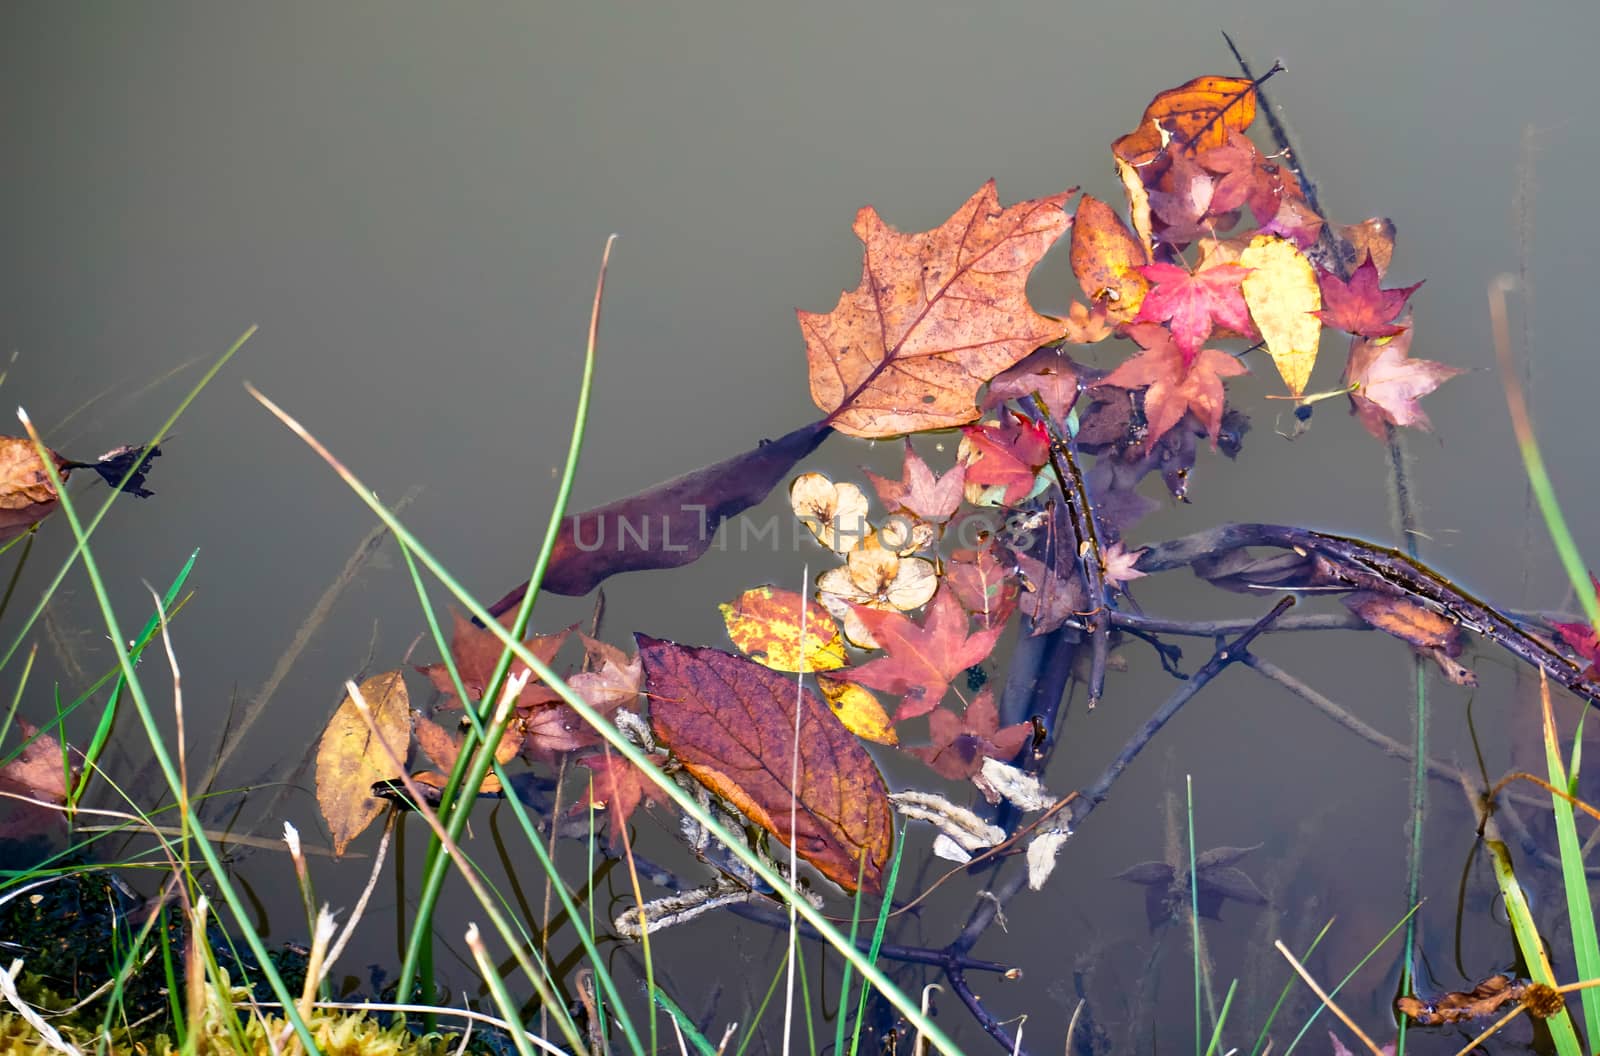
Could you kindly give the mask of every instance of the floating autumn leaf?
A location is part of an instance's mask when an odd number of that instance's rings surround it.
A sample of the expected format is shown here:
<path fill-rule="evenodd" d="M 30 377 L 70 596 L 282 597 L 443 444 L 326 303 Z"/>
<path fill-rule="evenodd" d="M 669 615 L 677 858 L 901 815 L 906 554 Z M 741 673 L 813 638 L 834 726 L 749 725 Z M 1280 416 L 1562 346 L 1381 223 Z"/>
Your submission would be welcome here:
<path fill-rule="evenodd" d="M 935 476 L 907 439 L 901 481 L 895 481 L 866 471 L 885 507 L 892 513 L 907 513 L 926 521 L 943 522 L 953 515 L 961 502 L 965 478 L 965 464 L 958 460 L 953 468 L 940 476 Z"/>
<path fill-rule="evenodd" d="M 1552 626 L 1566 643 L 1582 658 L 1588 661 L 1589 665 L 1583 674 L 1585 678 L 1600 680 L 1600 638 L 1592 624 L 1587 621 L 1576 622 L 1552 622 Z M 1594 587 L 1597 599 L 1600 599 L 1600 580 L 1591 573 L 1591 582 Z"/>
<path fill-rule="evenodd" d="M 695 778 L 849 892 L 860 888 L 880 894 L 893 839 L 891 810 L 882 776 L 865 749 L 812 690 L 798 690 L 792 678 L 731 654 L 637 636 L 650 703 L 650 722 L 658 741 L 672 752 Z M 796 702 L 800 706 L 797 741 Z"/>
<path fill-rule="evenodd" d="M 817 421 L 733 457 L 657 485 L 634 496 L 565 519 L 541 585 L 542 592 L 571 596 L 585 595 L 610 575 L 631 571 L 687 566 L 705 553 L 724 521 L 763 501 L 775 485 L 791 471 L 797 461 L 812 452 L 832 431 L 825 423 Z M 526 592 L 526 582 L 509 591 L 488 610 L 496 618 L 517 607 Z"/>
<path fill-rule="evenodd" d="M 976 619 L 980 628 L 986 629 L 1003 626 L 1016 606 L 1020 588 L 1011 569 L 999 560 L 992 543 L 981 548 L 959 550 L 951 554 L 946 564 L 944 582 L 952 588 L 964 609 Z"/>
<path fill-rule="evenodd" d="M 1479 983 L 1470 991 L 1451 991 L 1431 1001 L 1424 1001 L 1411 994 L 1395 999 L 1395 1010 L 1421 1025 L 1433 1026 L 1464 1023 L 1486 1019 L 1497 1014 L 1504 1005 L 1522 1001 L 1535 984 L 1515 980 L 1503 974 L 1497 974 Z M 1393 1045 L 1385 1047 L 1392 1052 Z"/>
<path fill-rule="evenodd" d="M 1255 145 L 1245 134 L 1229 129 L 1224 145 L 1206 151 L 1198 157 L 1198 164 L 1220 177 L 1212 193 L 1211 208 L 1217 212 L 1231 212 L 1248 203 L 1258 225 L 1270 221 L 1278 212 L 1284 194 L 1300 196 L 1300 190 L 1293 176 L 1276 165 L 1265 162 Z"/>
<path fill-rule="evenodd" d="M 1260 335 L 1291 396 L 1302 396 L 1316 359 L 1322 325 L 1316 314 L 1322 303 L 1315 271 L 1305 256 L 1292 242 L 1280 237 L 1258 234 L 1240 256 L 1239 263 L 1252 271 L 1242 281 L 1241 290 Z"/>
<path fill-rule="evenodd" d="M 1131 233 L 1113 208 L 1092 196 L 1084 195 L 1080 200 L 1074 219 L 1070 251 L 1071 268 L 1092 305 L 1114 323 L 1128 322 L 1138 313 L 1150 284 L 1138 270 L 1151 262 L 1146 247 Z"/>
<path fill-rule="evenodd" d="M 1372 435 L 1381 440 L 1385 437 L 1387 424 L 1428 429 L 1432 424 L 1417 400 L 1465 370 L 1438 362 L 1408 358 L 1414 332 L 1408 322 L 1403 332 L 1387 341 L 1353 338 L 1344 380 L 1352 389 L 1350 396 L 1353 411 Z"/>
<path fill-rule="evenodd" d="M 1055 422 L 1064 423 L 1080 393 L 1080 372 L 1074 360 L 1057 347 L 1045 347 L 1037 350 L 1014 367 L 991 380 L 983 405 L 986 410 L 993 410 L 1007 400 L 1018 400 L 1030 406 L 1033 394 L 1038 394 Z"/>
<path fill-rule="evenodd" d="M 974 505 L 992 505 L 1013 506 L 1033 494 L 1041 487 L 1039 472 L 1049 461 L 1050 435 L 1042 423 L 1008 410 L 996 422 L 964 427 L 957 459 L 967 464 L 966 481 L 966 498 Z"/>
<path fill-rule="evenodd" d="M 348 694 L 333 715 L 318 744 L 315 768 L 317 801 L 331 832 L 335 856 L 341 856 L 349 843 L 385 809 L 383 803 L 371 794 L 372 786 L 393 771 L 391 753 L 404 761 L 412 736 L 412 718 L 407 689 L 399 669 L 367 678 L 357 688 L 369 714 L 363 719 L 354 694 Z"/>
<path fill-rule="evenodd" d="M 625 758 L 608 750 L 603 752 L 584 756 L 577 761 L 592 772 L 584 799 L 572 807 L 571 814 L 578 814 L 587 810 L 605 811 L 610 845 L 614 851 L 624 847 L 623 834 L 632 813 L 645 801 L 667 806 L 671 804 L 671 797 L 656 783 Z"/>
<path fill-rule="evenodd" d="M 64 815 L 60 811 L 10 798 L 16 795 L 47 804 L 62 805 L 67 799 L 69 775 L 59 740 L 18 716 L 14 722 L 24 744 L 9 761 L 0 766 L 0 791 L 9 795 L 0 798 L 0 840 L 25 838 L 54 830 L 62 824 Z"/>
<path fill-rule="evenodd" d="M 887 655 L 853 670 L 852 679 L 863 685 L 904 697 L 895 715 L 897 721 L 928 713 L 940 702 L 951 680 L 990 655 L 1003 628 L 985 628 L 969 635 L 969 619 L 952 589 L 940 589 L 935 595 L 920 626 L 900 613 L 857 607 L 857 613 Z"/>
<path fill-rule="evenodd" d="M 1240 213 L 1223 211 L 1214 204 L 1217 179 L 1200 165 L 1185 154 L 1179 154 L 1149 193 L 1150 206 L 1158 223 L 1155 229 L 1160 241 L 1169 245 L 1189 244 L 1199 238 L 1227 231 L 1237 224 Z"/>
<path fill-rule="evenodd" d="M 1114 165 L 1128 201 L 1130 225 L 1144 252 L 1144 264 L 1153 260 L 1154 246 L 1153 220 L 1149 200 L 1149 192 L 1144 180 L 1142 170 L 1114 155 Z"/>
<path fill-rule="evenodd" d="M 568 685 L 590 705 L 608 716 L 618 707 L 632 707 L 638 694 L 642 668 L 637 656 L 629 658 L 624 651 L 579 632 L 579 636 L 584 645 L 587 659 L 586 670 L 573 674 L 566 679 Z"/>
<path fill-rule="evenodd" d="M 1393 322 L 1404 310 L 1409 299 L 1423 283 L 1419 282 L 1410 286 L 1390 289 L 1381 289 L 1379 272 L 1369 252 L 1361 265 L 1356 269 L 1347 284 L 1336 275 L 1324 271 L 1317 275 L 1324 308 L 1316 314 L 1328 326 L 1367 338 L 1391 337 L 1399 334 L 1406 328 Z"/>
<path fill-rule="evenodd" d="M 33 442 L 25 437 L 0 437 L 0 542 L 16 538 L 54 511 L 59 504 L 59 498 Z M 69 475 L 68 460 L 53 452 L 49 453 L 62 480 Z"/>
<path fill-rule="evenodd" d="M 820 675 L 817 680 L 820 691 L 846 729 L 858 736 L 876 743 L 894 746 L 899 744 L 899 737 L 887 713 L 872 693 L 856 683 Z"/>
<path fill-rule="evenodd" d="M 790 486 L 790 506 L 795 515 L 825 547 L 838 553 L 844 553 L 859 545 L 871 529 L 866 520 L 869 506 L 865 495 L 857 485 L 847 482 L 835 484 L 822 474 L 811 472 L 797 476 Z"/>
<path fill-rule="evenodd" d="M 916 557 L 904 557 L 880 546 L 865 546 L 847 553 L 845 565 L 822 573 L 817 579 L 818 601 L 828 612 L 842 620 L 845 634 L 851 642 L 864 648 L 878 648 L 877 642 L 856 613 L 855 605 L 890 611 L 909 611 L 925 605 L 938 587 L 937 570 L 931 561 Z"/>
<path fill-rule="evenodd" d="M 909 748 L 910 753 L 921 759 L 942 776 L 954 780 L 966 780 L 980 772 L 985 757 L 1009 762 L 1032 737 L 1032 724 L 1024 722 L 1001 729 L 998 724 L 998 713 L 991 690 L 984 689 L 967 707 L 964 714 L 959 716 L 947 708 L 936 708 L 929 717 L 930 746 Z"/>
<path fill-rule="evenodd" d="M 892 229 L 868 206 L 858 213 L 854 228 L 866 248 L 860 287 L 844 294 L 831 314 L 797 313 L 806 343 L 812 396 L 829 425 L 851 435 L 874 438 L 960 425 L 978 418 L 975 396 L 980 385 L 1064 332 L 1063 325 L 1037 313 L 1027 301 L 1025 287 L 1032 268 L 1072 223 L 1064 207 L 1072 191 L 1001 208 L 991 180 L 938 229 L 910 236 Z"/>
<path fill-rule="evenodd" d="M 480 701 L 504 649 L 500 638 L 455 612 L 451 652 L 463 685 L 473 701 Z M 441 662 L 416 668 L 446 697 L 441 707 L 460 707 L 448 666 Z M 552 661 L 570 632 L 570 628 L 554 634 L 531 636 L 522 644 L 546 665 Z M 531 678 L 516 702 L 518 707 L 529 707 L 559 699 L 555 692 Z M 530 669 L 520 660 L 513 660 L 507 677 L 514 677 Z M 509 613 L 501 618 L 502 626 L 509 626 L 513 617 Z"/>
<path fill-rule="evenodd" d="M 1393 254 L 1396 231 L 1395 224 L 1389 218 L 1375 217 L 1354 225 L 1348 225 L 1338 229 L 1340 240 L 1347 246 L 1349 261 L 1371 259 L 1380 278 L 1387 271 Z"/>
<path fill-rule="evenodd" d="M 1168 322 L 1186 366 L 1192 363 L 1214 328 L 1219 327 L 1247 338 L 1254 336 L 1255 328 L 1240 288 L 1250 269 L 1238 264 L 1215 264 L 1192 273 L 1183 267 L 1167 264 L 1152 264 L 1140 270 L 1153 285 L 1137 317 L 1139 321 Z"/>
<path fill-rule="evenodd" d="M 1144 409 L 1148 424 L 1147 443 L 1153 445 L 1182 418 L 1186 411 L 1192 411 L 1211 437 L 1213 448 L 1217 445 L 1225 401 L 1223 378 L 1241 375 L 1248 372 L 1244 365 L 1230 355 L 1214 349 L 1202 349 L 1191 365 L 1187 365 L 1169 330 L 1155 323 L 1134 323 L 1126 331 L 1144 350 L 1127 361 L 1100 381 L 1099 385 L 1126 388 L 1145 388 Z"/>
<path fill-rule="evenodd" d="M 731 602 L 719 606 L 731 641 L 745 655 L 774 670 L 790 672 L 812 672 L 833 670 L 846 666 L 848 661 L 838 624 L 821 605 L 806 600 L 798 594 L 768 585 L 748 590 Z"/>
<path fill-rule="evenodd" d="M 1148 165 L 1164 152 L 1169 141 L 1203 150 L 1225 146 L 1230 131 L 1243 132 L 1253 122 L 1256 106 L 1255 84 L 1247 79 L 1213 76 L 1202 76 L 1160 94 L 1148 105 L 1136 130 L 1114 141 L 1112 148 L 1116 157 L 1136 167 Z"/>

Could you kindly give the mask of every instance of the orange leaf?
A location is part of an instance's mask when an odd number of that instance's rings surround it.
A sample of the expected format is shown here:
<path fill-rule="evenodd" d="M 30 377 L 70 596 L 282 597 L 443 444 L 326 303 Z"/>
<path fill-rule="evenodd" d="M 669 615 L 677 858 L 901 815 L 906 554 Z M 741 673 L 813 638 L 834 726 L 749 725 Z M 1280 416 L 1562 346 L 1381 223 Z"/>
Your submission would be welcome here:
<path fill-rule="evenodd" d="M 368 677 L 358 689 L 370 715 L 364 719 L 353 695 L 347 695 L 328 724 L 318 744 L 315 770 L 316 798 L 333 839 L 335 856 L 342 856 L 348 844 L 380 814 L 385 806 L 373 796 L 372 786 L 394 770 L 390 752 L 405 757 L 412 734 L 412 714 L 400 669 Z M 374 738 L 374 729 L 388 749 Z"/>
<path fill-rule="evenodd" d="M 0 437 L 0 543 L 20 535 L 54 511 L 60 502 L 32 440 L 19 437 Z M 70 475 L 69 461 L 51 451 L 58 472 L 63 481 Z"/>
<path fill-rule="evenodd" d="M 1176 88 L 1162 92 L 1149 104 L 1137 129 L 1115 141 L 1112 149 L 1117 158 L 1136 166 L 1148 164 L 1164 151 L 1170 139 L 1186 145 L 1193 141 L 1197 149 L 1225 146 L 1229 129 L 1242 132 L 1254 121 L 1257 91 L 1252 80 L 1215 76 L 1202 76 Z"/>
<path fill-rule="evenodd" d="M 793 678 L 715 649 L 682 646 L 636 634 L 650 702 L 650 720 L 656 736 L 698 780 L 846 890 L 855 891 L 859 875 L 864 891 L 880 893 L 893 838 L 891 810 L 882 776 L 864 748 L 812 690 L 798 691 Z M 795 735 L 797 698 L 800 710 L 798 747 Z M 798 754 L 798 783 L 791 778 Z"/>
<path fill-rule="evenodd" d="M 1128 229 L 1113 208 L 1089 195 L 1084 195 L 1076 211 L 1070 253 L 1072 269 L 1085 293 L 1095 306 L 1103 307 L 1108 318 L 1115 323 L 1127 322 L 1137 314 L 1151 283 L 1137 270 L 1150 263 L 1146 248 Z"/>
<path fill-rule="evenodd" d="M 806 342 L 812 397 L 827 415 L 826 424 L 853 436 L 877 438 L 960 425 L 978 418 L 975 396 L 980 385 L 1064 332 L 1063 325 L 1033 311 L 1024 291 L 1031 269 L 1072 223 L 1064 208 L 1071 191 L 1001 208 L 991 180 L 937 229 L 909 236 L 888 226 L 870 206 L 859 211 L 853 228 L 866 247 L 862 279 L 857 289 L 843 294 L 832 313 L 797 312 Z"/>

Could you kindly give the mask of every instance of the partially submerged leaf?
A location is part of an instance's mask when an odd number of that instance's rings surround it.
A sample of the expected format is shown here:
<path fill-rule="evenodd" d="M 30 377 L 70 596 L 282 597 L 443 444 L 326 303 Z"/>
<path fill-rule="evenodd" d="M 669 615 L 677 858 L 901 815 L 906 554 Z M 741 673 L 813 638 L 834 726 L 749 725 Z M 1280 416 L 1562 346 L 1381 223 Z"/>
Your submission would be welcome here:
<path fill-rule="evenodd" d="M 929 716 L 930 746 L 907 749 L 942 776 L 955 780 L 967 780 L 982 770 L 986 757 L 1009 762 L 1032 737 L 1032 724 L 1023 722 L 1001 729 L 998 723 L 998 711 L 991 691 L 984 689 L 959 717 L 947 708 L 937 708 Z"/>
<path fill-rule="evenodd" d="M 817 603 L 808 601 L 795 593 L 768 585 L 748 590 L 731 602 L 719 606 L 731 641 L 741 652 L 772 670 L 791 672 L 829 671 L 846 666 L 848 661 L 839 627 L 831 615 Z"/>
<path fill-rule="evenodd" d="M 855 891 L 859 875 L 863 890 L 880 894 L 893 838 L 891 810 L 883 779 L 871 757 L 813 691 L 798 690 L 793 678 L 731 654 L 637 635 L 650 703 L 650 722 L 659 742 L 670 750 L 696 778 L 847 891 Z M 795 738 L 797 700 L 800 708 L 799 739 Z M 799 781 L 790 780 L 797 753 Z M 792 806 L 796 825 L 790 828 Z"/>
<path fill-rule="evenodd" d="M 938 229 L 908 236 L 888 226 L 870 206 L 859 211 L 854 228 L 866 248 L 859 288 L 843 294 L 832 313 L 797 313 L 806 344 L 812 396 L 828 424 L 850 435 L 877 438 L 960 425 L 978 418 L 975 395 L 982 384 L 1065 331 L 1061 324 L 1037 313 L 1027 301 L 1025 287 L 1033 267 L 1072 222 L 1064 207 L 1071 191 L 1001 208 L 991 180 Z"/>
<path fill-rule="evenodd" d="M 1269 353 L 1292 397 L 1302 396 L 1317 355 L 1322 323 L 1316 314 L 1323 304 L 1314 268 L 1293 242 L 1271 235 L 1257 235 L 1240 256 L 1240 264 L 1253 270 L 1242 280 L 1242 294 Z"/>
<path fill-rule="evenodd" d="M 463 685 L 473 702 L 480 702 L 505 646 L 496 635 L 455 612 L 451 654 Z M 446 663 L 441 662 L 416 668 L 446 697 L 442 707 L 459 707 L 461 703 L 455 696 L 455 686 Z M 546 665 L 551 662 L 570 633 L 569 629 L 550 635 L 532 635 L 521 644 Z M 517 706 L 525 708 L 559 699 L 554 692 L 531 677 L 517 698 Z M 507 678 L 515 678 L 530 669 L 519 659 L 512 659 Z M 503 626 L 512 622 L 509 614 L 500 618 Z"/>
<path fill-rule="evenodd" d="M 366 678 L 357 689 L 368 707 L 371 726 L 361 715 L 354 694 L 347 694 L 331 719 L 319 742 L 315 765 L 317 801 L 330 830 L 335 856 L 341 856 L 351 841 L 383 811 L 385 805 L 371 794 L 372 786 L 394 771 L 389 752 L 404 761 L 412 734 L 412 713 L 401 669 Z"/>
<path fill-rule="evenodd" d="M 615 852 L 624 846 L 623 833 L 632 814 L 643 803 L 647 801 L 663 805 L 671 805 L 671 797 L 656 783 L 625 758 L 608 750 L 579 759 L 579 763 L 591 771 L 590 783 L 583 800 L 573 806 L 571 813 L 577 814 L 585 810 L 605 810 L 610 845 Z"/>
<path fill-rule="evenodd" d="M 817 421 L 733 457 L 657 485 L 634 496 L 565 519 L 540 590 L 569 597 L 586 594 L 611 575 L 629 571 L 674 568 L 691 564 L 706 552 L 723 522 L 764 500 L 773 487 L 790 472 L 797 461 L 812 452 L 832 432 L 826 423 Z M 528 586 L 523 582 L 488 609 L 496 618 L 518 606 Z"/>
<path fill-rule="evenodd" d="M 59 806 L 67 801 L 69 775 L 59 740 L 17 716 L 15 724 L 25 743 L 16 756 L 0 767 L 0 791 Z M 64 814 L 51 808 L 20 802 L 7 796 L 0 798 L 0 840 L 19 839 L 53 830 L 63 822 Z"/>

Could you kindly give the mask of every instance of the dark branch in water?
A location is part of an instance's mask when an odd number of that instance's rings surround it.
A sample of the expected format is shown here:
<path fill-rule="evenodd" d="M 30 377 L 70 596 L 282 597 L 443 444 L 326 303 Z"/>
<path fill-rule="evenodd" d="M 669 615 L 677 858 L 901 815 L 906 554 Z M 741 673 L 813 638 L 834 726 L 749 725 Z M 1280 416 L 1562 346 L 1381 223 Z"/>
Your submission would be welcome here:
<path fill-rule="evenodd" d="M 1406 598 L 1497 644 L 1518 658 L 1545 671 L 1550 678 L 1591 704 L 1600 704 L 1600 686 L 1583 678 L 1583 666 L 1559 651 L 1554 645 L 1528 632 L 1517 620 L 1467 591 L 1446 576 L 1399 550 L 1358 539 L 1289 526 L 1248 523 L 1224 525 L 1150 547 L 1137 564 L 1141 572 L 1164 571 L 1246 546 L 1267 546 L 1323 558 L 1324 569 L 1351 591 L 1377 589 Z"/>

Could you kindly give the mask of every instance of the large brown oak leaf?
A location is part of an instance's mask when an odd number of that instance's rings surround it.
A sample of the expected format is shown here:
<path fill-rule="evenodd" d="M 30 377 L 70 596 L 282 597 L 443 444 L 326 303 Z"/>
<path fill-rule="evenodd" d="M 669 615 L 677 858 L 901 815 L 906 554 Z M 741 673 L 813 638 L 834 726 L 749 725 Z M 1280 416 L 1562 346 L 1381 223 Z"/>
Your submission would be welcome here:
<path fill-rule="evenodd" d="M 1065 324 L 1038 314 L 1027 301 L 1025 287 L 1032 268 L 1072 224 L 1064 208 L 1071 191 L 1000 208 L 992 179 L 936 230 L 908 235 L 888 226 L 871 206 L 859 210 L 853 229 L 866 247 L 861 283 L 828 314 L 797 312 L 806 343 L 812 398 L 826 414 L 826 424 L 853 436 L 878 438 L 961 425 L 977 419 L 976 393 L 983 383 L 1022 360 L 1036 348 L 1065 334 Z"/>

